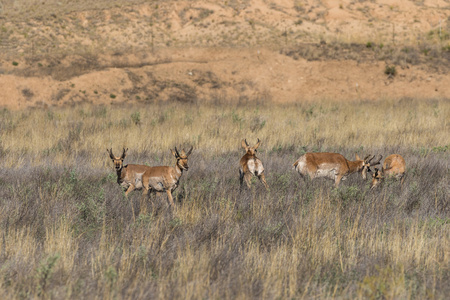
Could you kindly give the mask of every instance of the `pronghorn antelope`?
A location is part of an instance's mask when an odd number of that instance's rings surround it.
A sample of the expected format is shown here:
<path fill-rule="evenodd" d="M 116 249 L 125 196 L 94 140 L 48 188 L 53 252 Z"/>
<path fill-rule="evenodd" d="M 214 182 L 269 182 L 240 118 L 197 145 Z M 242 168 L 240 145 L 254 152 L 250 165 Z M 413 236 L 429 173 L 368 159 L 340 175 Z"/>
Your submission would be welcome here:
<path fill-rule="evenodd" d="M 385 177 L 394 177 L 398 180 L 401 180 L 401 184 L 403 184 L 405 173 L 406 166 L 404 158 L 398 154 L 392 154 L 386 158 L 384 162 L 381 170 L 376 169 L 373 175 L 372 184 L 371 188 L 375 188 Z"/>
<path fill-rule="evenodd" d="M 117 175 L 117 181 L 120 186 L 124 188 L 126 196 L 135 189 L 142 189 L 142 174 L 151 167 L 143 165 L 129 164 L 124 166 L 123 162 L 126 156 L 127 149 L 124 148 L 121 156 L 117 157 L 112 153 L 112 149 L 107 150 L 114 164 Z"/>
<path fill-rule="evenodd" d="M 188 156 L 191 154 L 193 147 L 186 153 L 183 148 L 180 154 L 175 146 L 175 150 L 170 150 L 176 159 L 176 167 L 160 166 L 152 167 L 145 171 L 142 178 L 144 189 L 143 195 L 147 195 L 149 191 L 154 192 L 167 192 L 169 202 L 172 207 L 174 207 L 172 193 L 177 187 L 184 170 L 188 171 Z"/>
<path fill-rule="evenodd" d="M 370 167 L 379 164 L 381 159 L 381 154 L 377 161 L 373 162 L 372 161 L 375 156 L 368 155 L 362 161 L 356 153 L 356 161 L 348 161 L 343 155 L 336 153 L 305 153 L 293 164 L 295 171 L 296 169 L 302 178 L 307 175 L 312 179 L 320 177 L 326 177 L 334 180 L 336 188 L 338 186 L 341 180 L 345 180 L 351 173 L 360 172 L 364 181 L 367 177 L 367 172 L 370 172 Z"/>
<path fill-rule="evenodd" d="M 251 185 L 251 181 L 252 175 L 257 176 L 259 180 L 263 183 L 266 189 L 269 190 L 269 188 L 265 178 L 263 165 L 260 159 L 256 157 L 257 148 L 260 146 L 261 143 L 258 137 L 256 145 L 252 147 L 250 147 L 245 139 L 242 140 L 241 144 L 247 153 L 241 158 L 240 163 L 239 173 L 240 177 L 240 189 L 242 189 L 243 182 L 244 178 L 246 183 L 250 189 Z"/>

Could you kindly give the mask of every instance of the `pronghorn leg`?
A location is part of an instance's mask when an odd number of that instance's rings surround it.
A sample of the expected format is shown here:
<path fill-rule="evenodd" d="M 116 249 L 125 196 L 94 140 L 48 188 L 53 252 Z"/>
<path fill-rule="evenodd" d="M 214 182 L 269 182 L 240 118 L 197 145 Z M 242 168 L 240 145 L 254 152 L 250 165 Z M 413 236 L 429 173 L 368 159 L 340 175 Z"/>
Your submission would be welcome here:
<path fill-rule="evenodd" d="M 269 187 L 266 181 L 264 173 L 263 173 L 259 175 L 258 176 L 259 180 L 263 183 L 267 191 L 268 189 L 269 191 Z"/>
<path fill-rule="evenodd" d="M 309 184 L 309 183 L 308 179 L 310 179 L 306 177 L 309 177 L 302 174 L 303 173 L 298 172 L 301 182 L 302 180 L 302 185 L 301 183 L 300 187 L 303 185 L 307 188 Z"/>
<path fill-rule="evenodd" d="M 168 190 L 170 189 L 166 190 L 168 197 L 169 203 L 170 201 L 170 205 L 172 208 L 176 208 L 175 207 L 173 200 L 172 194 L 170 190 Z"/>
<path fill-rule="evenodd" d="M 342 175 L 336 175 L 335 178 L 335 187 L 337 188 L 339 185 L 342 178 Z"/>
<path fill-rule="evenodd" d="M 144 187 L 144 190 L 142 194 L 140 206 L 142 215 L 143 214 L 146 214 L 147 208 L 147 201 L 149 193 L 149 191 L 148 189 Z"/>
<path fill-rule="evenodd" d="M 405 174 L 402 174 L 401 181 L 400 179 L 401 187 L 401 191 L 403 189 L 403 185 L 405 178 Z"/>
<path fill-rule="evenodd" d="M 247 185 L 250 190 L 251 187 L 251 182 L 252 174 L 250 172 L 246 172 L 248 173 L 245 173 L 244 178 Z"/>
<path fill-rule="evenodd" d="M 244 177 L 244 173 L 240 170 L 239 169 L 240 188 L 240 192 L 241 192 L 243 184 Z"/>
<path fill-rule="evenodd" d="M 128 194 L 135 189 L 135 186 L 132 184 L 130 184 L 130 185 L 126 192 L 125 191 L 125 195 L 128 199 Z M 135 221 L 135 216 L 134 205 L 132 200 L 130 200 L 131 207 L 132 209 L 133 221 Z"/>
<path fill-rule="evenodd" d="M 135 189 L 135 186 L 132 184 L 130 184 L 130 185 L 125 193 L 125 197 L 126 195 L 128 198 L 128 194 Z"/>

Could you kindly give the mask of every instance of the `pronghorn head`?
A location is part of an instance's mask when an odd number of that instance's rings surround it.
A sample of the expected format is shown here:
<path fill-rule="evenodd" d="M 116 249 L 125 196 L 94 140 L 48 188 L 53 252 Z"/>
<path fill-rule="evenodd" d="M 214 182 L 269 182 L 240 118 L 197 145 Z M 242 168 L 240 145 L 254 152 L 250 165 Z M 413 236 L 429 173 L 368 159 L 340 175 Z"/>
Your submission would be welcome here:
<path fill-rule="evenodd" d="M 371 171 L 370 167 L 375 165 L 380 164 L 381 158 L 382 160 L 382 155 L 379 155 L 378 159 L 375 161 L 373 161 L 375 155 L 370 155 L 370 154 L 365 157 L 364 160 L 360 159 L 358 155 L 356 153 L 356 160 L 361 162 L 360 171 L 363 179 L 366 180 L 367 178 L 367 172 L 371 172 Z"/>
<path fill-rule="evenodd" d="M 255 156 L 257 151 L 257 148 L 260 146 L 261 142 L 258 137 L 256 145 L 252 147 L 249 146 L 249 145 L 246 140 L 247 139 L 243 139 L 241 143 L 242 146 L 245 150 L 247 155 Z"/>
<path fill-rule="evenodd" d="M 117 172 L 119 172 L 122 170 L 123 166 L 123 162 L 126 156 L 126 152 L 128 151 L 128 147 L 127 149 L 123 148 L 123 152 L 121 156 L 119 157 L 114 156 L 114 155 L 112 152 L 112 148 L 108 150 L 107 151 L 114 164 L 114 166 Z"/>
<path fill-rule="evenodd" d="M 372 182 L 371 189 L 375 188 L 381 181 L 383 178 L 384 177 L 381 170 L 378 170 L 378 168 L 375 168 L 374 174 L 372 176 Z"/>
<path fill-rule="evenodd" d="M 193 147 L 186 153 L 184 149 L 183 149 L 180 154 L 175 146 L 174 150 L 171 150 L 172 153 L 177 160 L 177 165 L 181 170 L 185 170 L 187 171 L 189 167 L 188 164 L 188 157 L 191 153 L 193 149 Z"/>

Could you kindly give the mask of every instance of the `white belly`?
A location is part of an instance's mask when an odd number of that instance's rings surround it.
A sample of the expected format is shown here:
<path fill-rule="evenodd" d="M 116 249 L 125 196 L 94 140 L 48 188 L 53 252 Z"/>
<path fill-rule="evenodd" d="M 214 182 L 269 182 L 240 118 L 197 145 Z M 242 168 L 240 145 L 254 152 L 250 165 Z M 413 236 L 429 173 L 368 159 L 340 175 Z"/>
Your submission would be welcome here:
<path fill-rule="evenodd" d="M 331 168 L 333 169 L 324 168 L 320 168 L 316 171 L 315 176 L 316 177 L 324 177 L 332 179 L 335 179 L 336 173 L 337 173 L 335 169 Z"/>

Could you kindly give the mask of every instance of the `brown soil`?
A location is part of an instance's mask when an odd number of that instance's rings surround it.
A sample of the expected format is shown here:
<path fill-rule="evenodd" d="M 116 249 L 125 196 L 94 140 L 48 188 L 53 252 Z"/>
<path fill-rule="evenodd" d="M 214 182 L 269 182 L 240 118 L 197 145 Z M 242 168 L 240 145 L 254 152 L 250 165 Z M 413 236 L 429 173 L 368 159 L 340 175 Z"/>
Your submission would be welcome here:
<path fill-rule="evenodd" d="M 126 2 L 116 0 L 109 3 L 80 1 L 78 6 L 60 5 L 55 1 L 48 1 L 37 7 L 24 4 L 18 9 L 4 4 L 0 35 L 0 106 L 12 109 L 31 107 L 54 106 L 86 102 L 98 104 L 128 102 L 148 102 L 170 100 L 187 102 L 208 101 L 262 101 L 291 102 L 321 99 L 352 100 L 375 100 L 385 98 L 450 98 L 450 80 L 449 1 L 398 1 L 393 4 L 389 1 L 277 1 L 272 3 L 260 0 L 215 2 L 211 1 L 168 1 L 150 4 L 134 1 Z M 395 66 L 396 75 L 386 74 L 386 67 Z M 24 12 L 31 14 L 29 19 L 24 18 Z"/>

